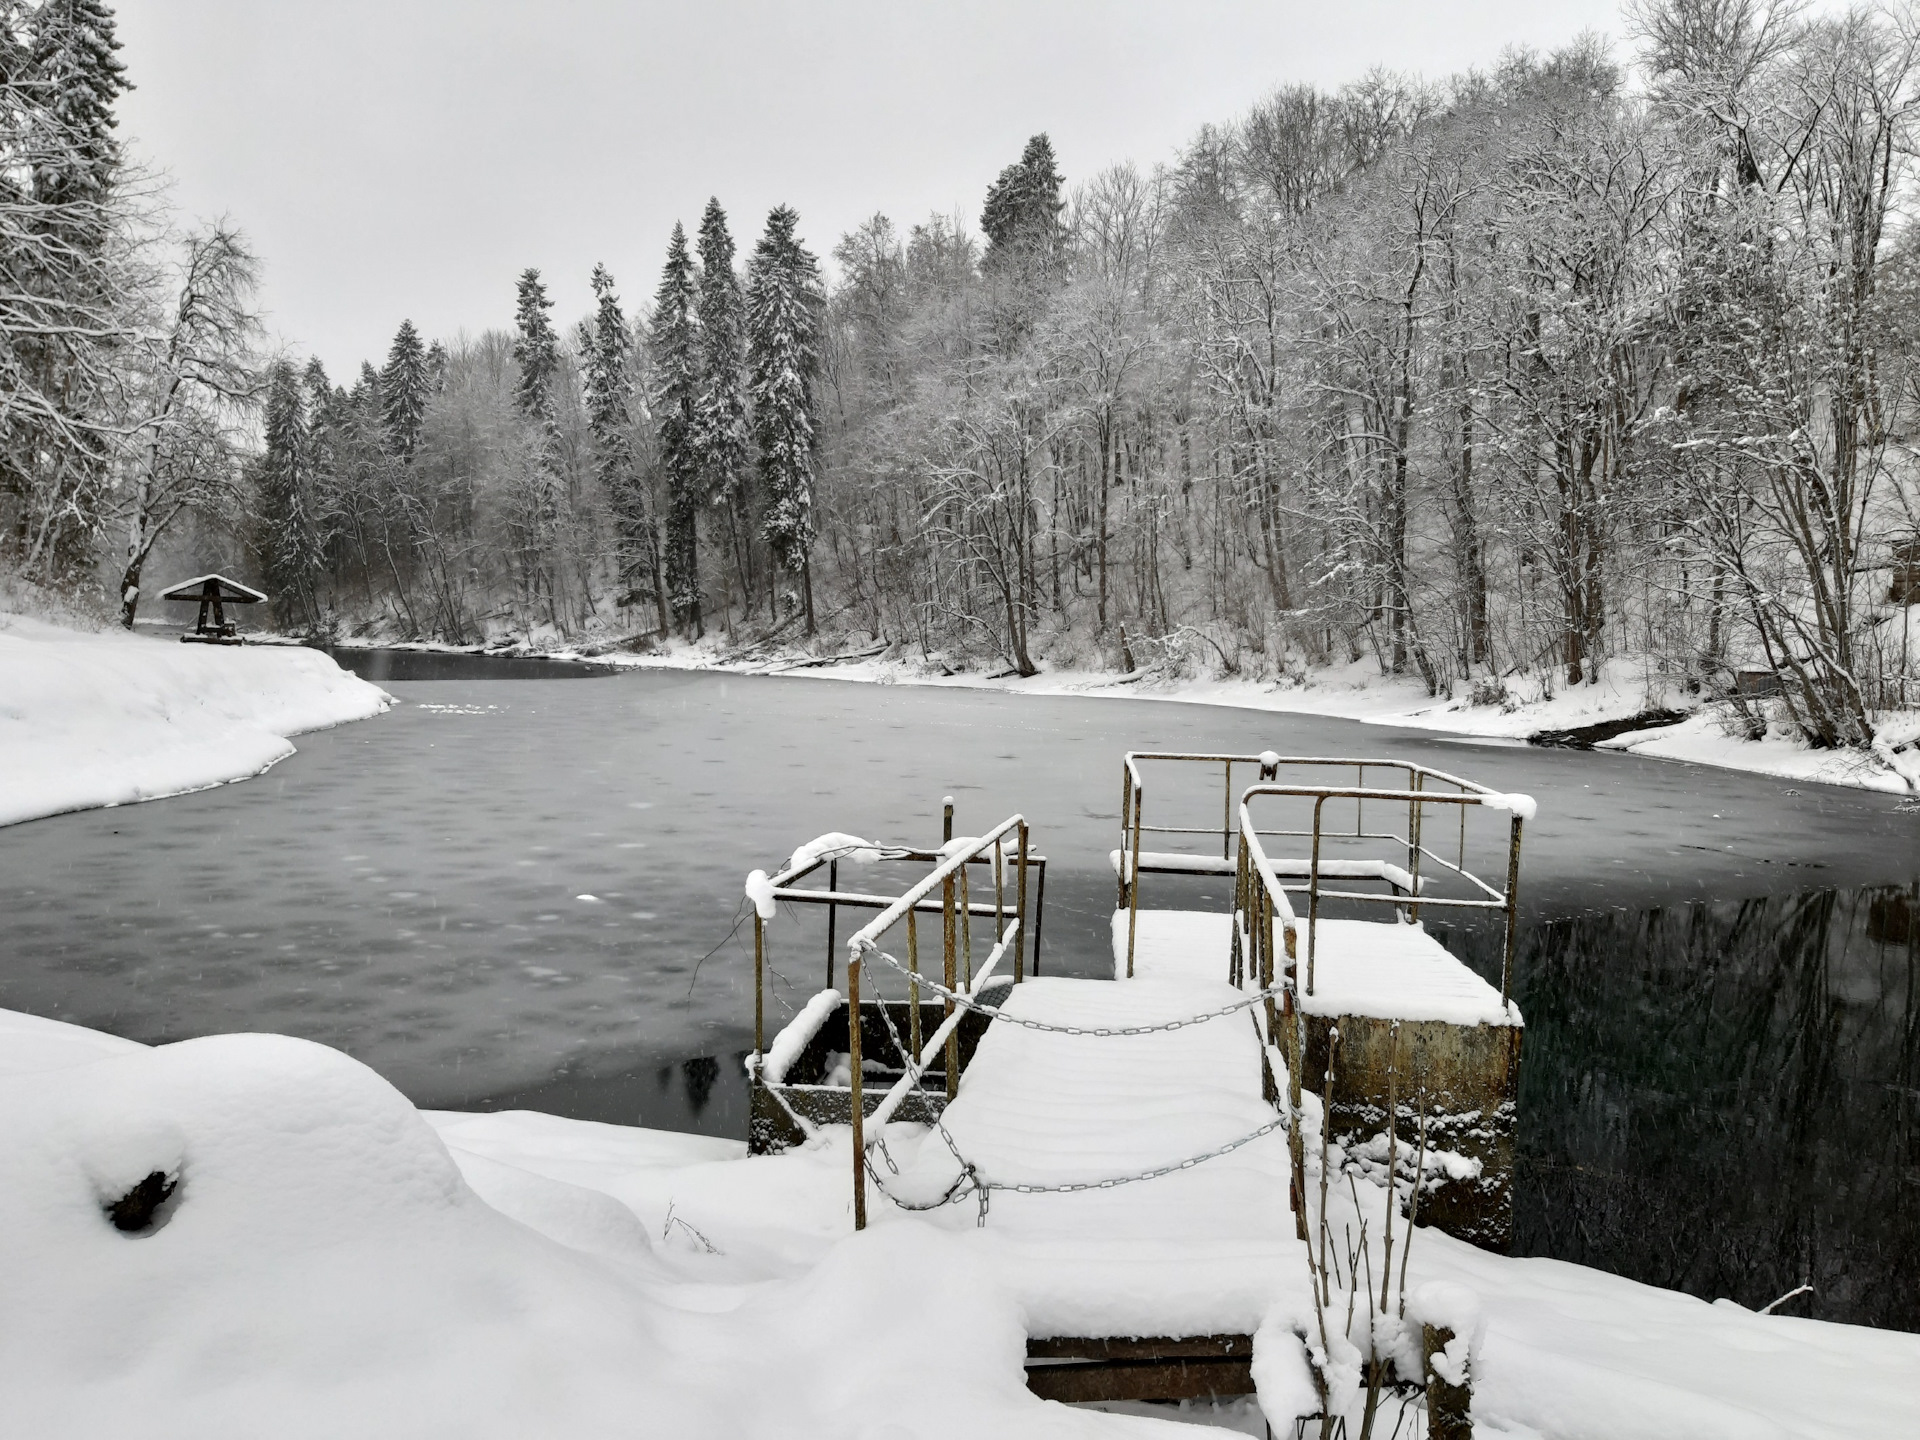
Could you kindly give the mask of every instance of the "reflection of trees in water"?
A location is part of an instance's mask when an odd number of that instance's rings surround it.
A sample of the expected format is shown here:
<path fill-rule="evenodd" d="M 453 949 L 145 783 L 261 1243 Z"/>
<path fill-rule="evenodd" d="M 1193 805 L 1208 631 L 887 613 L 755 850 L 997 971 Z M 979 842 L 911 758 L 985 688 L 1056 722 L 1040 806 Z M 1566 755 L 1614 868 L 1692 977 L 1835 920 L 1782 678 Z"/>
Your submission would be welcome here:
<path fill-rule="evenodd" d="M 1759 1307 L 1811 1277 L 1816 1292 L 1782 1307 L 1788 1314 L 1920 1330 L 1920 885 L 1908 890 L 1828 891 L 1555 922 L 1534 929 L 1522 944 L 1520 994 L 1527 1020 L 1516 1188 L 1516 1253 L 1546 1255 L 1611 1270 L 1645 1282 Z"/>

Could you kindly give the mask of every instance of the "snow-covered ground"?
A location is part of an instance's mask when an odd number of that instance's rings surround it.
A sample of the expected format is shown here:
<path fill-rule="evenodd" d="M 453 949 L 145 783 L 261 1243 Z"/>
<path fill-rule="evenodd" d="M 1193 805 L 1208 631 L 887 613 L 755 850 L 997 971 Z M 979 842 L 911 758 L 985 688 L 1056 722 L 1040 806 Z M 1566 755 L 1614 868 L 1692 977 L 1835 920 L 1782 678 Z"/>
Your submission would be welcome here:
<path fill-rule="evenodd" d="M 872 1229 L 850 1235 L 845 1131 L 785 1156 L 748 1158 L 737 1143 L 529 1114 L 420 1113 L 370 1070 L 324 1046 L 273 1036 L 220 1036 L 150 1049 L 80 1029 L 0 1012 L 0 1275 L 0 1384 L 7 1432 L 51 1440 L 124 1432 L 155 1436 L 537 1436 L 1017 1436 L 1191 1432 L 1033 1399 L 1020 1375 L 1030 1303 L 1022 1253 L 965 1206 L 915 1218 L 878 1204 Z M 1424 1229 L 1413 1247 L 1413 1283 L 1465 1285 L 1487 1322 L 1474 1358 L 1476 1434 L 1573 1440 L 1911 1436 L 1920 1424 L 1920 1336 L 1757 1314 L 1727 1301 L 1710 1304 L 1559 1262 L 1496 1258 Z M 122 1234 L 104 1208 L 154 1171 L 176 1183 L 149 1231 Z M 1288 1332 L 1276 1326 L 1258 1363 L 1271 1413 L 1289 1403 Z M 900 1158 L 909 1160 L 913 1127 L 894 1127 Z M 1279 1294 L 1274 1314 L 1299 1308 L 1301 1295 Z M 1142 1276 L 1152 1276 L 1152 1241 L 1142 1238 Z"/>
<path fill-rule="evenodd" d="M 384 692 L 347 672 L 320 651 L 295 647 L 186 645 L 120 632 L 88 633 L 17 615 L 0 614 L 0 824 L 181 793 L 257 774 L 294 752 L 289 736 L 379 714 L 392 703 Z"/>

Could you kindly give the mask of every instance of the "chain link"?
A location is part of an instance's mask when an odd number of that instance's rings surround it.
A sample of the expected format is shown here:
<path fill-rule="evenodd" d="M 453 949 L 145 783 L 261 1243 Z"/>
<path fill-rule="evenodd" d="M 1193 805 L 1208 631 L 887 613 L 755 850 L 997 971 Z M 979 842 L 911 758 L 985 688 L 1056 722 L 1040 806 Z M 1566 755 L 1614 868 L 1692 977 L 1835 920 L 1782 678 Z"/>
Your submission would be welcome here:
<path fill-rule="evenodd" d="M 1280 998 L 1285 992 L 1284 982 L 1254 993 L 1232 1004 L 1195 1015 L 1144 1025 L 1089 1027 L 1056 1024 L 1005 1013 L 1003 1007 L 982 1005 L 965 992 L 952 990 L 922 973 L 912 972 L 893 956 L 877 947 L 870 947 L 861 954 L 878 956 L 897 971 L 949 1001 L 1002 1022 L 1038 1032 L 1096 1038 L 1134 1036 L 1174 1031 L 1237 1013 L 1268 1000 Z M 1015 984 L 997 979 L 992 984 Z"/>

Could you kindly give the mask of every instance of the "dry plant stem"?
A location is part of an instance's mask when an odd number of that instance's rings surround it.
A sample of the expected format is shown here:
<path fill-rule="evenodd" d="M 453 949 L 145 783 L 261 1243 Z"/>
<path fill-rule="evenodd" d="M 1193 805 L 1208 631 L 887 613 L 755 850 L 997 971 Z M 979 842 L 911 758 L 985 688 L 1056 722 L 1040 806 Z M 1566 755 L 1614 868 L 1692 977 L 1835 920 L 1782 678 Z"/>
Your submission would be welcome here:
<path fill-rule="evenodd" d="M 1424 1161 L 1427 1145 L 1428 1124 L 1425 1092 L 1423 1087 L 1420 1100 L 1420 1134 L 1412 1192 L 1410 1199 L 1408 1222 L 1400 1267 L 1400 1280 L 1398 1312 L 1400 1318 L 1405 1318 L 1407 1272 L 1413 1233 L 1417 1219 L 1418 1204 L 1424 1181 Z"/>
<path fill-rule="evenodd" d="M 1379 1308 L 1384 1313 L 1388 1304 L 1392 1266 L 1393 1222 L 1396 1208 L 1397 1162 L 1397 1048 L 1400 1025 L 1396 1020 L 1390 1027 L 1388 1078 L 1388 1131 L 1387 1186 L 1389 1203 L 1386 1212 L 1384 1236 L 1384 1259 Z"/>

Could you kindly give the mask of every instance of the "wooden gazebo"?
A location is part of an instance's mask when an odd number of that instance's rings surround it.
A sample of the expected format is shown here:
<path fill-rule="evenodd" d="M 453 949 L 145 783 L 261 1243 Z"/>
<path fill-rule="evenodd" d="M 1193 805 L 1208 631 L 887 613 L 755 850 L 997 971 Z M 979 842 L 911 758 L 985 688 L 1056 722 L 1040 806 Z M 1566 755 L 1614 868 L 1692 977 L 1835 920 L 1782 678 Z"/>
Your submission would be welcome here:
<path fill-rule="evenodd" d="M 196 628 L 181 635 L 181 641 L 191 643 L 242 644 L 234 623 L 226 618 L 224 607 L 228 605 L 261 603 L 269 599 L 264 593 L 217 574 L 209 574 L 182 582 L 161 592 L 160 600 L 177 603 L 197 603 L 199 607 Z"/>

